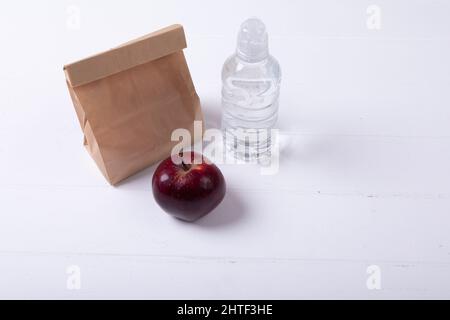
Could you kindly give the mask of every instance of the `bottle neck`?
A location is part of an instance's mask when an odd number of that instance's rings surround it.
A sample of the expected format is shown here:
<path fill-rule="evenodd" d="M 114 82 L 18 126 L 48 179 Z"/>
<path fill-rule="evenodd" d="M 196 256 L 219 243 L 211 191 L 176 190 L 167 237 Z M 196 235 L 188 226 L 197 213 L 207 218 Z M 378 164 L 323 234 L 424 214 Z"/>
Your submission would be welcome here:
<path fill-rule="evenodd" d="M 239 51 L 239 46 L 236 52 L 236 56 L 241 60 L 247 63 L 257 63 L 262 62 L 268 59 L 269 58 L 269 54 L 268 50 L 262 51 L 255 53 L 251 53 L 240 50 Z"/>

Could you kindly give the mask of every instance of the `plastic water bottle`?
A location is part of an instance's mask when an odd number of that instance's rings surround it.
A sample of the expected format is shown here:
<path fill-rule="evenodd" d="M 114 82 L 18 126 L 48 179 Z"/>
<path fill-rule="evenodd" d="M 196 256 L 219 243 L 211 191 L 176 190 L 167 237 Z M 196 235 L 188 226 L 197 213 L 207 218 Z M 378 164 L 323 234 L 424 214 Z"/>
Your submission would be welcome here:
<path fill-rule="evenodd" d="M 278 105 L 281 77 L 281 70 L 278 61 L 269 54 L 268 35 L 264 24 L 260 19 L 252 18 L 247 20 L 242 24 L 239 32 L 236 52 L 226 60 L 222 73 L 223 88 L 222 93 L 222 128 L 224 135 L 226 147 L 236 158 L 247 161 L 259 160 L 270 153 L 271 143 L 271 129 L 275 126 L 278 115 Z"/>

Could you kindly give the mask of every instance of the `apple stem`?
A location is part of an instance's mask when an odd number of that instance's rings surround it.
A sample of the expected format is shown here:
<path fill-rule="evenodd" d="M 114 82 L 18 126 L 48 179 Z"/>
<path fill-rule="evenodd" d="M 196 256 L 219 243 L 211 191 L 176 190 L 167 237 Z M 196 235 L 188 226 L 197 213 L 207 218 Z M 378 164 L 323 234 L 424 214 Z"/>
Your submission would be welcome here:
<path fill-rule="evenodd" d="M 185 163 L 183 159 L 184 159 L 184 154 L 183 150 L 180 150 L 179 155 L 179 156 L 182 160 L 182 166 L 185 171 L 189 171 L 191 167 L 191 166 Z"/>
<path fill-rule="evenodd" d="M 190 167 L 191 166 L 187 165 L 183 160 L 182 162 L 182 166 L 185 171 L 189 171 Z"/>

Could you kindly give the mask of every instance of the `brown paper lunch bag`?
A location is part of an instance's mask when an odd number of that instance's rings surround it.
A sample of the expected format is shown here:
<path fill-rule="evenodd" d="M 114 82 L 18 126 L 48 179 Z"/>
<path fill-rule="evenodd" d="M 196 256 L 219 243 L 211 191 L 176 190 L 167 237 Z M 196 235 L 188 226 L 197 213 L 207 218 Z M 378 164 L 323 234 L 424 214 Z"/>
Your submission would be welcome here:
<path fill-rule="evenodd" d="M 69 91 L 84 135 L 84 144 L 106 179 L 113 185 L 168 156 L 176 142 L 171 142 L 171 134 L 175 129 L 184 128 L 190 131 L 194 139 L 194 121 L 203 121 L 199 99 L 194 87 L 183 52 L 187 45 L 182 25 L 173 25 L 98 55 L 64 66 Z M 193 138 L 187 145 L 195 142 Z"/>

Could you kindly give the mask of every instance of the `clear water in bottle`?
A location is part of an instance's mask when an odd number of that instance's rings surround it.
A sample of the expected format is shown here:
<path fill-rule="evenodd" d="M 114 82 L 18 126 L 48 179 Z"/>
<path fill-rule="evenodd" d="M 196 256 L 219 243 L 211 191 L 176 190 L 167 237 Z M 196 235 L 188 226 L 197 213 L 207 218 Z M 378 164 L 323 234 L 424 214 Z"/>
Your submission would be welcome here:
<path fill-rule="evenodd" d="M 237 158 L 242 160 L 251 161 L 260 159 L 270 154 L 271 140 L 271 130 L 276 124 L 278 113 L 278 105 L 281 77 L 281 71 L 278 61 L 269 54 L 268 41 L 268 35 L 264 23 L 258 19 L 252 18 L 245 21 L 240 28 L 236 53 L 226 60 L 222 73 L 223 88 L 222 93 L 222 126 L 227 150 Z"/>

